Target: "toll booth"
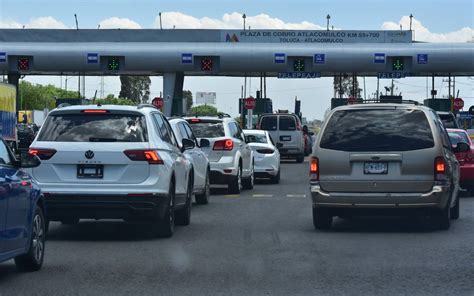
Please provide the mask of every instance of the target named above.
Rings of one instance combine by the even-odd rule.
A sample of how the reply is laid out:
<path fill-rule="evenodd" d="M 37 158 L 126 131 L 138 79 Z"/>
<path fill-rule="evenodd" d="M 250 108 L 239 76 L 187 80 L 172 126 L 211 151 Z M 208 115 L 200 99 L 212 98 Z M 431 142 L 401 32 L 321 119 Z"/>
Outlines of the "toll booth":
<path fill-rule="evenodd" d="M 429 107 L 437 111 L 451 112 L 451 101 L 452 100 L 444 98 L 446 99 L 434 98 L 436 99 L 425 99 L 423 102 L 424 105 Z"/>

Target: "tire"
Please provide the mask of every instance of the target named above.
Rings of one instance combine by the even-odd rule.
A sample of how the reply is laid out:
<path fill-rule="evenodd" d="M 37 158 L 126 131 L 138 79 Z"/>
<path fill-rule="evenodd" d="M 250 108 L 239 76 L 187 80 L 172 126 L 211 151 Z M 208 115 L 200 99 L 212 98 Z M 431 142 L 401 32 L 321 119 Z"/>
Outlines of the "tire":
<path fill-rule="evenodd" d="M 298 155 L 296 158 L 296 162 L 299 163 L 303 163 L 304 161 L 304 157 L 305 157 L 303 153 L 302 155 Z"/>
<path fill-rule="evenodd" d="M 276 176 L 271 176 L 270 179 L 271 183 L 274 184 L 279 184 L 280 182 L 280 168 Z"/>
<path fill-rule="evenodd" d="M 237 176 L 233 177 L 232 179 L 228 185 L 228 192 L 231 194 L 239 194 L 241 193 L 242 185 L 241 171 L 242 171 L 241 167 L 239 165 Z"/>
<path fill-rule="evenodd" d="M 250 177 L 243 179 L 242 186 L 243 184 L 243 189 L 248 190 L 249 190 L 253 189 L 254 185 L 255 178 L 254 173 L 254 166 L 252 163 L 252 171 Z"/>
<path fill-rule="evenodd" d="M 175 218 L 175 224 L 178 225 L 182 225 L 186 226 L 190 224 L 191 220 L 192 199 L 193 185 L 193 180 L 191 176 L 188 183 L 188 185 L 186 197 L 186 203 L 184 208 L 177 210 L 176 209 Z"/>
<path fill-rule="evenodd" d="M 210 203 L 209 202 L 210 196 L 210 174 L 208 170 L 205 183 L 205 188 L 204 190 L 201 194 L 197 194 L 195 195 L 196 203 L 201 205 Z"/>
<path fill-rule="evenodd" d="M 450 209 L 450 218 L 455 220 L 459 219 L 460 211 L 460 203 L 459 196 L 456 201 L 456 203 L 454 207 Z"/>
<path fill-rule="evenodd" d="M 441 230 L 447 230 L 450 228 L 451 212 L 450 206 L 450 202 L 449 200 L 445 208 L 441 210 L 436 211 L 434 215 L 434 221 L 437 228 Z"/>
<path fill-rule="evenodd" d="M 175 185 L 174 181 L 171 181 L 168 197 L 168 201 L 163 218 L 156 217 L 154 222 L 153 220 L 153 225 L 156 230 L 155 231 L 156 236 L 166 238 L 172 237 L 174 232 L 175 218 L 174 203 L 175 189 Z"/>
<path fill-rule="evenodd" d="M 330 214 L 327 209 L 318 208 L 314 208 L 312 209 L 313 219 L 313 224 L 316 230 L 328 230 L 331 228 L 332 224 L 333 217 Z"/>
<path fill-rule="evenodd" d="M 29 245 L 28 253 L 15 257 L 15 263 L 18 270 L 27 272 L 39 270 L 42 266 L 44 257 L 45 239 L 46 233 L 45 226 L 45 222 L 44 215 L 42 209 L 38 206 L 36 206 L 35 212 L 32 225 L 31 234 Z"/>
<path fill-rule="evenodd" d="M 64 225 L 75 225 L 79 223 L 80 219 L 78 218 L 69 218 L 61 220 L 61 223 Z"/>

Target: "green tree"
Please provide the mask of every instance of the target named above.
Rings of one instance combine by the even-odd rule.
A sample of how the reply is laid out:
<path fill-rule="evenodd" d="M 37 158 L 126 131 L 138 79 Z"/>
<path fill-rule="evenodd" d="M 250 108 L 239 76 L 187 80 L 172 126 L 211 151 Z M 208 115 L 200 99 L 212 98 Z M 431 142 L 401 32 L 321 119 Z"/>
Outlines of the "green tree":
<path fill-rule="evenodd" d="M 116 105 L 123 105 L 136 106 L 137 104 L 133 101 L 129 99 L 125 98 L 116 98 L 113 94 L 109 94 L 106 98 L 102 99 L 97 99 L 96 98 L 95 103 L 99 103 L 103 105 L 109 104 Z"/>
<path fill-rule="evenodd" d="M 334 76 L 333 84 L 335 92 L 336 97 L 347 97 L 351 96 L 354 97 L 359 98 L 362 90 L 360 87 L 356 76 L 355 80 L 355 89 L 354 91 L 353 84 L 353 76 L 344 74 L 343 76 L 338 75 Z"/>
<path fill-rule="evenodd" d="M 186 110 L 189 110 L 193 105 L 193 97 L 192 92 L 188 90 L 184 90 L 183 93 L 183 99 L 187 100 L 186 101 Z"/>
<path fill-rule="evenodd" d="M 128 76 L 122 75 L 124 76 L 120 76 L 121 85 L 121 89 L 119 97 L 123 98 L 127 98 L 131 100 L 137 104 L 142 103 L 146 103 L 149 101 L 150 89 L 151 80 L 150 80 L 149 76 Z"/>
<path fill-rule="evenodd" d="M 197 116 L 215 116 L 219 115 L 220 112 L 214 106 L 206 105 L 199 105 L 191 108 L 190 109 L 188 113 Z"/>
<path fill-rule="evenodd" d="M 19 85 L 19 95 L 21 102 L 21 108 L 25 110 L 41 110 L 45 108 L 51 109 L 55 107 L 55 98 L 79 98 L 78 92 L 70 91 L 66 91 L 56 87 L 52 85 L 47 85 L 33 84 L 27 81 L 22 80 Z"/>

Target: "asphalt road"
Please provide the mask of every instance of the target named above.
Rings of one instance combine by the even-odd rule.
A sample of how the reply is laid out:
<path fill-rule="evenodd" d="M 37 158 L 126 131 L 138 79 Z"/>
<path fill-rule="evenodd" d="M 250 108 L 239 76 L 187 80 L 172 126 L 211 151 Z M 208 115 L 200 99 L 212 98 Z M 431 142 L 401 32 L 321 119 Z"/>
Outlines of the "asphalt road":
<path fill-rule="evenodd" d="M 23 274 L 16 272 L 13 261 L 0 264 L 0 295 L 247 295 L 474 295 L 474 198 L 462 198 L 461 203 L 461 218 L 453 223 L 450 231 L 438 231 L 404 218 L 361 218 L 348 220 L 336 219 L 334 229 L 329 232 L 316 232 L 312 226 L 311 205 L 308 190 L 307 163 L 297 164 L 289 162 L 282 166 L 282 180 L 280 185 L 258 184 L 253 191 L 246 191 L 239 196 L 225 195 L 225 190 L 215 188 L 210 205 L 193 207 L 191 226 L 177 228 L 172 239 L 152 239 L 141 225 L 110 221 L 85 221 L 75 226 L 65 226 L 55 223 L 51 225 L 43 269 L 39 272 Z"/>

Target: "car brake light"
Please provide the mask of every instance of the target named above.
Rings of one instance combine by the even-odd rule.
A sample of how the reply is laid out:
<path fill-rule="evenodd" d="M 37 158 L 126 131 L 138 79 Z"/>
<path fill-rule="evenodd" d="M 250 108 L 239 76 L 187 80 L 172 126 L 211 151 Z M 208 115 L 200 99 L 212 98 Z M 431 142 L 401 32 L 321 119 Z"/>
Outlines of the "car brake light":
<path fill-rule="evenodd" d="M 437 157 L 435 160 L 435 179 L 439 181 L 441 181 L 445 180 L 445 175 L 446 165 L 443 157 Z"/>
<path fill-rule="evenodd" d="M 272 149 L 260 149 L 256 150 L 258 153 L 265 154 L 270 154 L 274 153 L 274 150 Z"/>
<path fill-rule="evenodd" d="M 214 141 L 213 150 L 224 150 L 228 151 L 233 150 L 234 143 L 233 142 L 231 139 L 227 139 L 223 140 L 219 140 L 215 142 Z"/>
<path fill-rule="evenodd" d="M 36 156 L 42 160 L 49 160 L 57 151 L 54 149 L 48 149 L 34 148 L 30 148 L 28 152 L 31 156 L 32 155 Z"/>
<path fill-rule="evenodd" d="M 164 164 L 163 160 L 161 158 L 158 153 L 154 150 L 128 150 L 124 151 L 124 153 L 130 160 L 135 161 L 146 161 L 150 164 Z"/>
<path fill-rule="evenodd" d="M 109 112 L 108 110 L 98 109 L 85 109 L 87 110 L 83 110 L 80 112 L 84 113 L 101 114 L 107 113 Z"/>
<path fill-rule="evenodd" d="M 310 181 L 319 181 L 319 160 L 317 157 L 313 157 L 311 158 L 310 169 Z"/>
<path fill-rule="evenodd" d="M 201 120 L 198 118 L 192 118 L 191 121 L 191 123 L 199 123 Z"/>

